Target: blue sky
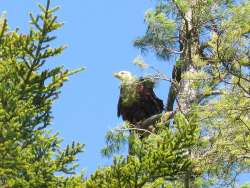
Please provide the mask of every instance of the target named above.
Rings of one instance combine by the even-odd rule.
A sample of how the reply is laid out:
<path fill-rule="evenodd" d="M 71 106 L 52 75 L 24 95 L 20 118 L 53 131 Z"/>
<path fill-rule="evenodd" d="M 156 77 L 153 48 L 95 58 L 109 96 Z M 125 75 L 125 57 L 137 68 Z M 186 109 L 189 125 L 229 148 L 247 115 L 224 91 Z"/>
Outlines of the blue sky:
<path fill-rule="evenodd" d="M 73 141 L 77 141 L 86 144 L 85 152 L 79 156 L 79 163 L 81 168 L 85 168 L 89 174 L 98 167 L 110 163 L 110 160 L 102 157 L 100 151 L 103 147 L 105 143 L 105 135 L 108 130 L 120 124 L 122 121 L 116 117 L 117 104 L 119 93 L 119 81 L 111 75 L 117 71 L 124 70 L 128 70 L 138 75 L 145 74 L 138 68 L 132 64 L 133 59 L 138 55 L 139 50 L 133 47 L 133 41 L 136 37 L 144 35 L 145 27 L 143 19 L 145 10 L 149 8 L 153 8 L 153 3 L 149 0 L 128 0 L 124 1 L 110 0 L 105 1 L 81 0 L 67 1 L 69 0 L 61 0 L 57 1 L 52 1 L 54 5 L 60 5 L 60 9 L 57 13 L 59 19 L 65 23 L 64 27 L 55 34 L 59 37 L 54 44 L 66 44 L 69 46 L 62 55 L 48 61 L 49 66 L 64 65 L 66 68 L 73 69 L 86 66 L 87 70 L 71 77 L 69 81 L 64 85 L 61 95 L 54 105 L 53 112 L 54 117 L 53 124 L 53 131 L 60 131 L 60 137 L 64 138 L 63 146 Z M 0 11 L 6 11 L 7 15 L 8 21 L 12 29 L 19 27 L 22 32 L 28 31 L 29 25 L 29 19 L 28 12 L 38 13 L 37 2 L 45 3 L 46 0 L 33 1 L 35 0 L 17 1 L 12 0 L 6 1 L 0 0 L 1 4 Z M 166 94 L 167 84 L 161 84 L 157 87 L 158 95 L 162 98 L 166 98 Z M 152 55 L 145 59 L 148 63 L 152 62 L 159 67 L 166 67 L 163 62 L 156 64 L 157 61 Z M 160 93 L 161 88 L 165 91 Z"/>
<path fill-rule="evenodd" d="M 110 160 L 102 157 L 100 151 L 105 142 L 104 136 L 108 130 L 120 124 L 121 120 L 117 118 L 116 113 L 117 102 L 119 93 L 119 82 L 112 75 L 112 73 L 121 70 L 129 70 L 135 74 L 140 75 L 145 74 L 132 64 L 133 59 L 139 54 L 139 50 L 133 47 L 133 41 L 137 36 L 142 36 L 145 31 L 145 27 L 143 19 L 145 10 L 153 7 L 153 1 L 147 0 L 127 0 L 123 1 L 111 0 L 100 1 L 88 0 L 59 0 L 52 3 L 56 5 L 60 5 L 61 9 L 57 14 L 60 20 L 65 23 L 64 27 L 55 34 L 59 37 L 54 44 L 66 44 L 69 46 L 62 55 L 48 62 L 49 66 L 64 65 L 66 68 L 73 69 L 86 66 L 87 70 L 71 77 L 62 89 L 62 93 L 58 101 L 54 104 L 53 113 L 54 117 L 53 126 L 53 130 L 60 132 L 60 137 L 64 138 L 63 146 L 73 141 L 77 141 L 86 144 L 85 152 L 79 155 L 79 161 L 80 167 L 86 169 L 88 174 L 94 171 L 98 167 L 110 163 Z M 37 1 L 31 0 L 22 1 L 8 0 L 1 0 L 0 12 L 5 11 L 7 12 L 8 21 L 12 28 L 20 27 L 21 31 L 27 31 L 29 19 L 28 12 L 33 12 L 38 13 L 37 2 L 43 3 L 47 0 L 41 0 Z M 148 55 L 145 59 L 147 62 L 159 68 L 169 75 L 170 67 L 167 62 L 159 61 L 152 55 Z M 165 101 L 168 88 L 168 83 L 160 83 L 156 89 L 157 95 Z"/>

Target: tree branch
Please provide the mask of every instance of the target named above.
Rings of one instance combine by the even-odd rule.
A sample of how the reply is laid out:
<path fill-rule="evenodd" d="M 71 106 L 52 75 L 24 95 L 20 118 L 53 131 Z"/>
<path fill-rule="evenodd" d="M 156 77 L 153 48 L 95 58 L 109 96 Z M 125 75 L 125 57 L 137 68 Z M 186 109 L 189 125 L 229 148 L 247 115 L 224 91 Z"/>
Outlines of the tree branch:
<path fill-rule="evenodd" d="M 148 130 L 149 126 L 155 126 L 155 123 L 162 118 L 163 121 L 166 121 L 174 117 L 174 116 L 176 112 L 177 111 L 168 111 L 170 112 L 166 112 L 154 115 L 141 122 L 137 123 L 136 126 L 137 127 L 140 129 Z"/>
<path fill-rule="evenodd" d="M 212 96 L 220 95 L 224 94 L 224 92 L 219 90 L 215 90 L 217 91 L 213 91 L 211 92 L 206 94 L 202 94 L 199 96 L 198 97 L 198 104 L 202 102 L 205 98 Z"/>
<path fill-rule="evenodd" d="M 151 134 L 156 135 L 156 134 L 146 129 L 139 128 L 133 127 L 131 128 L 127 128 L 115 129 L 115 131 L 129 131 L 133 130 L 145 132 Z"/>

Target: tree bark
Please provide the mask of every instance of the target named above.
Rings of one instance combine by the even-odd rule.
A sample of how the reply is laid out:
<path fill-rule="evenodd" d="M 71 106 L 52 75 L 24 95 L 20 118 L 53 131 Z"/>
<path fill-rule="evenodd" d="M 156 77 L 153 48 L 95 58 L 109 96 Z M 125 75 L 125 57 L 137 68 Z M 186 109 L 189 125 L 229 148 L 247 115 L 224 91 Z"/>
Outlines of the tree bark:
<path fill-rule="evenodd" d="M 184 14 L 183 15 L 183 23 L 182 28 L 180 32 L 180 42 L 183 47 L 183 52 L 180 56 L 180 60 L 182 63 L 181 70 L 181 74 L 183 75 L 186 73 L 196 74 L 198 71 L 194 64 L 193 65 L 192 56 L 199 52 L 199 38 L 194 26 L 192 22 L 193 15 L 192 8 L 191 8 Z M 198 90 L 192 87 L 192 85 L 194 81 L 183 77 L 182 78 L 179 83 L 179 87 L 176 99 L 177 101 L 177 110 L 184 114 L 187 118 L 189 114 L 191 106 L 192 106 L 193 102 L 195 102 L 198 96 Z M 184 187 L 187 188 L 192 187 L 192 167 L 191 167 L 187 169 L 184 179 Z M 195 6 L 196 2 L 195 0 L 191 0 L 190 2 L 192 6 L 190 7 Z M 190 148 L 189 151 L 189 156 L 192 157 L 192 152 Z"/>

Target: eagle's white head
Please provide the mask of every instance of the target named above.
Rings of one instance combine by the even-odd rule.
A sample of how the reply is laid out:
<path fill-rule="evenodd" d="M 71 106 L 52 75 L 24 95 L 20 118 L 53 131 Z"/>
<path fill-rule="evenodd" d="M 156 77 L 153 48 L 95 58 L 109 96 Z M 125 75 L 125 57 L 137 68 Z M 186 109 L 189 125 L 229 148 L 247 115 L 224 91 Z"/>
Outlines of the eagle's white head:
<path fill-rule="evenodd" d="M 135 80 L 135 77 L 130 73 L 132 72 L 126 71 L 120 71 L 113 74 L 116 78 L 117 78 L 122 82 L 131 82 Z"/>

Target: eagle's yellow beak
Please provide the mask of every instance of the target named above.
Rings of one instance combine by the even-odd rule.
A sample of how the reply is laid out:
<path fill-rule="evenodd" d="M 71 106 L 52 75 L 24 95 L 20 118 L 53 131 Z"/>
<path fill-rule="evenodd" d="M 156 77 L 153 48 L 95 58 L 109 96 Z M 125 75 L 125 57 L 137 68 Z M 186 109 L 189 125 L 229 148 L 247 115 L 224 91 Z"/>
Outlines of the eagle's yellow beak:
<path fill-rule="evenodd" d="M 116 73 L 113 73 L 113 76 L 119 79 L 120 79 L 120 75 L 117 71 Z"/>

